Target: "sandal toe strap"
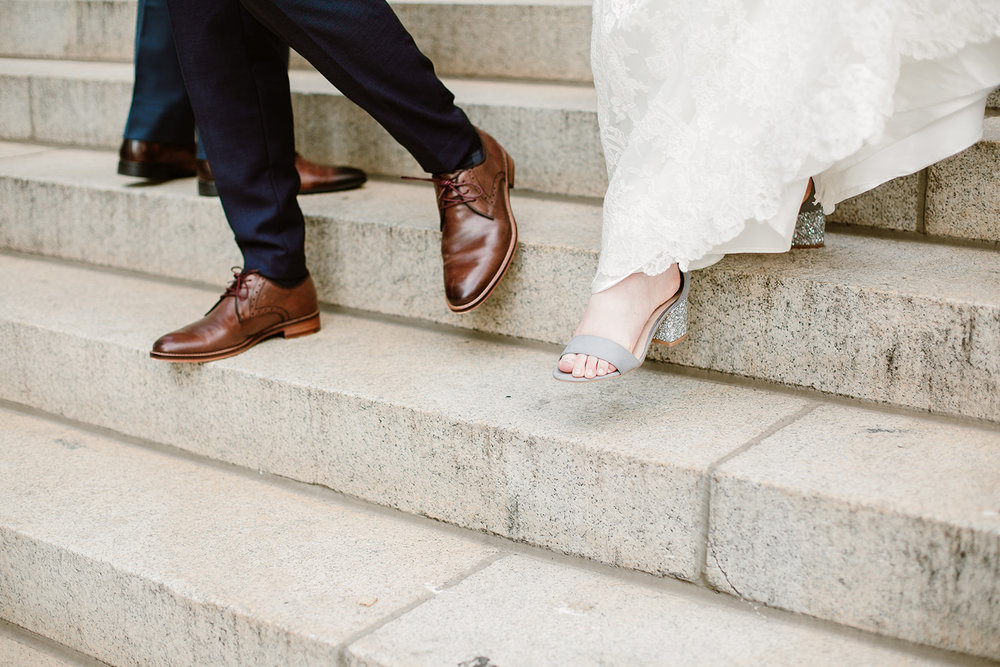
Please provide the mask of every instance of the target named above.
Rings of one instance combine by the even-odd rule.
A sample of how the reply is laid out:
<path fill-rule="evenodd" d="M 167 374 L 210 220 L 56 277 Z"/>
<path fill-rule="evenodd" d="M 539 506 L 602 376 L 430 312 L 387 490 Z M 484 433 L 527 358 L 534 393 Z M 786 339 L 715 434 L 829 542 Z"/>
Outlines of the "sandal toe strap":
<path fill-rule="evenodd" d="M 641 365 L 641 361 L 634 357 L 630 351 L 617 343 L 602 337 L 587 335 L 579 335 L 571 339 L 561 355 L 572 354 L 583 354 L 600 358 L 612 364 L 623 374 Z"/>

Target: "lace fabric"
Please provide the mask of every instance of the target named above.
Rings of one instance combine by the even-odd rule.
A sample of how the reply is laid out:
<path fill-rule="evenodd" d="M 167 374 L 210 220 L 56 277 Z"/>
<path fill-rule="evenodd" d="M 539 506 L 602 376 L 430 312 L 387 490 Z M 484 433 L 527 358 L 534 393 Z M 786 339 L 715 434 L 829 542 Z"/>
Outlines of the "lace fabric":
<path fill-rule="evenodd" d="M 605 289 L 633 272 L 660 273 L 677 261 L 683 270 L 702 267 L 719 257 L 719 251 L 780 251 L 794 224 L 794 213 L 787 215 L 789 197 L 801 197 L 806 180 L 878 141 L 896 109 L 895 93 L 902 66 L 909 60 L 934 60 L 955 55 L 968 45 L 1000 38 L 1000 0 L 698 0 L 594 0 L 592 56 L 602 140 L 610 183 L 605 199 L 602 253 L 593 291 Z M 739 244 L 749 227 L 773 229 L 772 240 L 762 245 L 759 237 Z"/>

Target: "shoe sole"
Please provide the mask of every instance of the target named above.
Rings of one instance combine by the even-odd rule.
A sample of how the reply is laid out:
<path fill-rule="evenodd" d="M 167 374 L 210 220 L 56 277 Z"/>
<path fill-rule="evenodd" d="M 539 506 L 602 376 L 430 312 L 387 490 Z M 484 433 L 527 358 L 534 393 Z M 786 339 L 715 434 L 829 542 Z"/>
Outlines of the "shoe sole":
<path fill-rule="evenodd" d="M 163 181 L 194 176 L 196 172 L 165 164 L 140 162 L 120 160 L 118 164 L 117 173 L 126 176 L 142 178 L 149 180 Z"/>
<path fill-rule="evenodd" d="M 308 189 L 309 190 L 300 190 L 299 195 L 306 195 L 344 191 L 361 188 L 366 182 L 366 178 L 359 181 L 351 181 L 341 184 Z M 218 197 L 219 195 L 217 187 L 214 181 L 206 181 L 198 179 L 198 195 L 208 197 Z"/>
<path fill-rule="evenodd" d="M 269 338 L 275 337 L 280 335 L 287 339 L 313 334 L 320 330 L 320 312 L 316 312 L 301 318 L 280 323 L 255 335 L 236 346 L 210 352 L 189 354 L 174 354 L 151 351 L 149 356 L 154 359 L 178 363 L 196 363 L 214 361 L 238 355 L 253 346 Z"/>
<path fill-rule="evenodd" d="M 455 306 L 446 300 L 449 310 L 454 313 L 466 313 L 472 311 L 484 302 L 489 297 L 505 275 L 510 266 L 517 247 L 518 233 L 516 222 L 510 202 L 510 190 L 514 188 L 514 180 L 515 172 L 513 159 L 505 152 L 507 164 L 507 180 L 508 186 L 504 192 L 507 209 L 510 213 L 510 218 L 512 237 L 507 253 L 500 269 L 488 285 L 482 294 L 469 303 L 459 306 Z"/>

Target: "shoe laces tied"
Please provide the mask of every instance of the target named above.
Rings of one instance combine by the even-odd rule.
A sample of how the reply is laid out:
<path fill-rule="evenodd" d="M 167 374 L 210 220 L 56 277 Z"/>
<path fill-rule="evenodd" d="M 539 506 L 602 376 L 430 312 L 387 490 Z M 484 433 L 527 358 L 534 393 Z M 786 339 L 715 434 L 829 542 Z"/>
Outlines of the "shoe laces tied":
<path fill-rule="evenodd" d="M 238 299 L 244 297 L 247 290 L 247 280 L 249 276 L 257 272 L 253 270 L 246 272 L 242 271 L 242 267 L 230 267 L 234 278 L 220 298 L 220 300 L 230 296 L 234 296 Z"/>
<path fill-rule="evenodd" d="M 209 311 L 209 313 L 225 299 L 231 296 L 235 297 L 234 305 L 238 320 L 241 320 L 237 303 L 240 299 L 245 298 L 248 290 L 247 280 L 249 276 L 258 272 L 255 270 L 247 271 L 243 271 L 241 267 L 235 266 L 230 268 L 233 274 L 233 279 L 226 289 Z"/>
<path fill-rule="evenodd" d="M 451 177 L 439 177 L 425 178 L 402 176 L 403 180 L 430 182 L 440 187 L 438 198 L 439 209 L 443 210 L 461 204 L 471 203 L 485 196 L 485 192 L 479 184 L 459 181 Z"/>

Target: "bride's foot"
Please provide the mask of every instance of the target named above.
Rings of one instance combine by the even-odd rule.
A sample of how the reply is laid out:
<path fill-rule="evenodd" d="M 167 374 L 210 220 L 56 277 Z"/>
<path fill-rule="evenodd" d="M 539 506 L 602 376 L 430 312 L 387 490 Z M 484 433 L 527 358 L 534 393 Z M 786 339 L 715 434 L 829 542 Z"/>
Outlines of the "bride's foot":
<path fill-rule="evenodd" d="M 650 319 L 651 313 L 677 293 L 681 286 L 681 276 L 676 263 L 662 274 L 651 276 L 641 273 L 632 274 L 609 289 L 591 295 L 582 319 L 574 335 L 588 335 L 606 338 L 629 350 L 633 350 L 644 327 Z M 558 370 L 578 378 L 591 378 L 605 376 L 617 370 L 613 364 L 599 357 L 583 354 L 564 354 L 558 362 Z"/>

